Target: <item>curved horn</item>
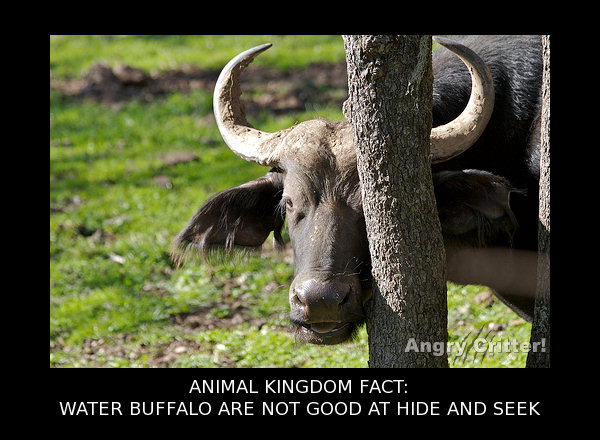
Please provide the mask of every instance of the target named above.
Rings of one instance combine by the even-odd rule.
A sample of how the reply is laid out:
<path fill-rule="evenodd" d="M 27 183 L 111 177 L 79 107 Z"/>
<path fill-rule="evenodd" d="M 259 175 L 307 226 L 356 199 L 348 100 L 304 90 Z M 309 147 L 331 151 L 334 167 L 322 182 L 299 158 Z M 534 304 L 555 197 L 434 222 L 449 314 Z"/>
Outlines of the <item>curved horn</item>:
<path fill-rule="evenodd" d="M 489 69 L 478 55 L 470 49 L 454 41 L 439 37 L 433 37 L 434 41 L 444 46 L 457 55 L 462 60 L 469 70 L 472 84 L 470 98 L 463 112 L 454 120 L 444 125 L 433 128 L 431 134 L 431 158 L 433 164 L 445 161 L 457 156 L 472 146 L 483 132 L 491 116 L 494 105 L 494 92 L 493 79 Z"/>
<path fill-rule="evenodd" d="M 241 91 L 239 80 L 241 74 L 257 55 L 271 47 L 272 43 L 267 43 L 242 52 L 235 57 L 224 67 L 217 80 L 213 96 L 213 105 L 215 118 L 221 135 L 228 147 L 238 156 L 248 161 L 262 165 L 274 167 L 278 165 L 280 138 L 287 130 L 283 130 L 273 133 L 268 133 L 255 129 L 247 122 L 243 106 L 240 100 Z"/>

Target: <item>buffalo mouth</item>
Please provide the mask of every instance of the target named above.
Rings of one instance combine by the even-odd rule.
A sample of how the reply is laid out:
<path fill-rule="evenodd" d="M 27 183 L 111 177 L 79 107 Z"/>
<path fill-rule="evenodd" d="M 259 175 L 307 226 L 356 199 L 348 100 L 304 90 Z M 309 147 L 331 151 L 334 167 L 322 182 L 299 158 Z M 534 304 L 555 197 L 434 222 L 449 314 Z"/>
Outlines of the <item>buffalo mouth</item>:
<path fill-rule="evenodd" d="M 306 323 L 295 322 L 291 321 L 291 327 L 296 337 L 306 343 L 321 345 L 332 345 L 341 343 L 351 338 L 353 335 L 357 326 L 354 322 L 328 322 Z"/>
<path fill-rule="evenodd" d="M 329 278 L 324 282 L 312 282 L 312 276 L 296 277 L 290 288 L 290 312 L 289 317 L 290 329 L 298 341 L 318 345 L 333 345 L 354 339 L 366 318 L 364 306 L 371 296 L 370 277 L 365 274 L 361 277 L 355 276 L 340 276 Z M 302 292 L 302 287 L 307 286 L 311 289 L 310 294 L 313 298 L 307 298 L 306 291 Z M 298 289 L 298 279 L 303 283 Z M 329 298 L 329 302 L 324 301 Z"/>

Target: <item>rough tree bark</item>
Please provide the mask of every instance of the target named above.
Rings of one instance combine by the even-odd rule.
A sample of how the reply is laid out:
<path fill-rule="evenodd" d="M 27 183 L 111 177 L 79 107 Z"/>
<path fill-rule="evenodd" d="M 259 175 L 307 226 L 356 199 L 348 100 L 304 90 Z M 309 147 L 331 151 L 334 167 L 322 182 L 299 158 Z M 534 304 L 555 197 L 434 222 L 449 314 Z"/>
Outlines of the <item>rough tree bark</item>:
<path fill-rule="evenodd" d="M 446 345 L 447 339 L 447 311 L 444 249 L 434 196 L 429 151 L 432 116 L 432 83 L 431 36 L 369 36 L 343 36 L 348 70 L 349 97 L 344 106 L 345 115 L 353 127 L 368 239 L 372 259 L 373 295 L 367 314 L 367 330 L 369 337 L 369 367 L 447 367 Z M 439 356 L 420 343 L 428 343 L 430 347 L 443 347 L 445 355 Z"/>
<path fill-rule="evenodd" d="M 545 34 L 542 38 L 543 60 L 542 98 L 541 133 L 540 188 L 539 195 L 538 232 L 538 259 L 536 297 L 534 316 L 530 341 L 532 346 L 527 358 L 526 367 L 531 368 L 550 368 L 550 36 Z M 537 350 L 533 349 L 535 342 L 540 343 Z"/>

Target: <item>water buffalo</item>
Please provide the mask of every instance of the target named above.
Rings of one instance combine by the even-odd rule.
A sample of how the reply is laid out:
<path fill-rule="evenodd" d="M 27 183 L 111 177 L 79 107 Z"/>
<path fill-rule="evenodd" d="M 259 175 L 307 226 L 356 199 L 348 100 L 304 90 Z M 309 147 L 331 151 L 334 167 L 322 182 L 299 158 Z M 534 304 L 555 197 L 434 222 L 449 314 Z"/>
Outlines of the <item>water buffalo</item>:
<path fill-rule="evenodd" d="M 173 241 L 174 257 L 181 262 L 190 251 L 202 253 L 213 247 L 230 250 L 240 247 L 259 247 L 273 231 L 275 241 L 281 243 L 281 232 L 286 215 L 294 256 L 295 276 L 289 290 L 291 328 L 302 341 L 319 344 L 336 344 L 349 338 L 358 324 L 364 321 L 364 305 L 371 295 L 370 259 L 352 131 L 348 121 L 309 120 L 274 133 L 259 131 L 247 122 L 241 101 L 240 74 L 257 55 L 271 46 L 266 44 L 243 52 L 231 60 L 222 71 L 214 90 L 214 111 L 219 130 L 228 147 L 241 158 L 271 168 L 266 175 L 215 194 L 195 214 Z M 514 259 L 508 248 L 533 254 L 537 245 L 537 227 L 542 59 L 540 36 L 473 36 L 437 40 L 447 48 L 435 51 L 433 57 L 434 88 L 433 125 L 430 148 L 436 201 L 447 254 L 448 278 L 457 282 L 486 284 L 496 289 L 496 294 L 520 315 L 531 320 L 534 298 L 518 290 L 532 291 L 526 281 L 536 269 L 530 258 Z M 500 281 L 518 277 L 517 283 L 494 282 L 494 273 Z M 473 258 L 469 251 L 487 249 Z"/>

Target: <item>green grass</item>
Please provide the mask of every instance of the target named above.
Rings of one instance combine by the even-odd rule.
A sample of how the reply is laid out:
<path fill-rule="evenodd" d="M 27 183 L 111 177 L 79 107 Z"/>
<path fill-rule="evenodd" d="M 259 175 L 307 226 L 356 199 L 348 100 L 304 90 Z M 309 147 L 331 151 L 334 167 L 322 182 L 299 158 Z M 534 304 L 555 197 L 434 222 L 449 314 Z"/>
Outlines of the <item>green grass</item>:
<path fill-rule="evenodd" d="M 211 91 L 194 91 L 186 95 L 172 94 L 150 103 L 133 101 L 118 107 L 69 99 L 51 90 L 50 101 L 50 365 L 56 367 L 100 366 L 105 367 L 235 367 L 367 367 L 367 335 L 363 328 L 354 342 L 330 348 L 298 344 L 287 331 L 287 292 L 294 268 L 267 246 L 263 255 L 209 267 L 198 262 L 176 269 L 168 256 L 172 239 L 204 201 L 215 192 L 262 175 L 266 169 L 240 160 L 225 147 L 211 118 Z M 169 69 L 189 62 L 207 68 L 221 68 L 234 53 L 269 40 L 276 45 L 256 60 L 278 68 L 306 65 L 315 60 L 344 60 L 343 43 L 339 36 L 196 36 L 128 37 L 50 36 L 51 77 L 60 78 L 77 77 L 98 60 L 132 65 L 147 70 Z M 479 332 L 488 338 L 528 341 L 531 327 L 495 299 L 479 304 L 473 298 L 486 288 L 449 285 L 449 341 L 473 340 Z M 526 354 L 476 355 L 470 351 L 464 359 L 449 358 L 453 367 L 523 367 Z M 266 113 L 253 123 L 265 130 L 274 130 L 317 116 L 341 119 L 341 111 L 333 106 L 276 118 Z M 171 165 L 164 164 L 166 154 L 182 151 L 196 153 L 197 160 Z M 161 185 L 158 178 L 168 181 L 169 185 Z"/>
<path fill-rule="evenodd" d="M 342 36 L 330 35 L 304 35 L 300 36 L 286 35 L 204 35 L 188 36 L 184 35 L 144 36 L 86 36 L 52 35 L 50 39 L 50 63 L 51 73 L 57 78 L 78 76 L 90 68 L 93 63 L 106 62 L 113 66 L 122 63 L 148 71 L 162 71 L 179 67 L 186 64 L 193 64 L 206 69 L 220 69 L 236 54 L 249 48 L 265 43 L 273 43 L 273 47 L 256 59 L 255 64 L 282 68 L 303 66 L 310 62 L 344 60 L 344 54 Z"/>

